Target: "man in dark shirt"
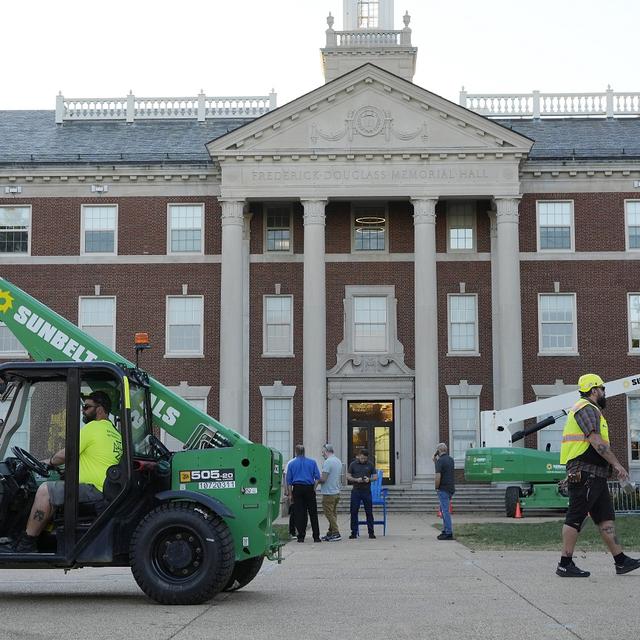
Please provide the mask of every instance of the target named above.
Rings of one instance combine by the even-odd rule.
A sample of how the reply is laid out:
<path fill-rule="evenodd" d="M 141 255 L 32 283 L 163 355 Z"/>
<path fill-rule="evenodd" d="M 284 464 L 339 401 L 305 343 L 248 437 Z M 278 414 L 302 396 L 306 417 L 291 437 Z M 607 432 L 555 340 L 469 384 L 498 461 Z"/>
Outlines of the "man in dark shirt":
<path fill-rule="evenodd" d="M 610 464 L 621 482 L 628 480 L 628 473 L 611 450 L 608 424 L 601 412 L 606 406 L 605 386 L 601 377 L 595 374 L 585 374 L 577 381 L 580 398 L 568 414 L 563 433 L 561 447 L 561 463 L 566 464 L 569 496 L 569 505 L 562 532 L 563 544 L 562 555 L 555 573 L 561 577 L 588 577 L 591 573 L 580 569 L 574 564 L 572 556 L 583 523 L 589 513 L 601 536 L 613 556 L 617 574 L 624 574 L 640 567 L 640 560 L 630 558 L 624 554 L 615 532 L 615 513 L 607 483 Z"/>
<path fill-rule="evenodd" d="M 435 486 L 439 500 L 440 510 L 443 522 L 443 530 L 437 537 L 438 540 L 453 540 L 453 536 L 452 521 L 450 513 L 450 507 L 451 499 L 455 491 L 454 466 L 454 460 L 447 452 L 449 447 L 444 443 L 438 443 L 433 459 L 435 464 Z"/>
<path fill-rule="evenodd" d="M 319 527 L 315 489 L 320 478 L 320 473 L 317 463 L 313 460 L 305 457 L 305 449 L 303 445 L 296 445 L 295 450 L 296 456 L 287 464 L 286 483 L 287 487 L 291 487 L 291 497 L 297 533 L 297 541 L 302 544 L 305 539 L 308 517 L 311 523 L 314 542 L 321 542 Z"/>
<path fill-rule="evenodd" d="M 376 477 L 376 471 L 375 467 L 368 459 L 368 451 L 363 448 L 358 454 L 355 460 L 350 463 L 347 473 L 347 481 L 353 485 L 351 495 L 350 509 L 351 519 L 351 532 L 350 539 L 354 539 L 358 537 L 358 516 L 360 503 L 364 504 L 369 538 L 374 539 L 376 538 L 374 530 L 372 504 L 371 483 Z"/>

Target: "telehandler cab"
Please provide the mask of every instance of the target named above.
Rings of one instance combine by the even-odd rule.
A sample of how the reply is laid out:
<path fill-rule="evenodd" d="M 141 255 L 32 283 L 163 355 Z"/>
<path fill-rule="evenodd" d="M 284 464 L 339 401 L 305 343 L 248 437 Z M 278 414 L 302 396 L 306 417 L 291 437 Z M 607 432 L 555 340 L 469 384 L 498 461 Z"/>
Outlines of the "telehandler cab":
<path fill-rule="evenodd" d="M 0 553 L 0 568 L 55 568 L 68 569 L 92 566 L 130 566 L 135 579 L 147 596 L 163 604 L 197 604 L 208 600 L 221 591 L 239 589 L 256 577 L 265 557 L 280 560 L 280 544 L 271 524 L 278 514 L 282 469 L 281 453 L 252 442 L 199 411 L 133 365 L 7 281 L 0 279 L 0 317 L 37 362 L 12 362 L 0 365 L 0 490 L 0 543 L 12 543 L 23 531 L 40 481 L 64 479 L 64 505 L 38 540 L 37 553 Z M 119 463 L 108 468 L 101 501 L 79 504 L 79 448 L 82 399 L 95 390 L 107 393 L 112 406 L 110 419 L 122 437 L 122 456 Z M 158 437 L 160 427 L 186 444 L 183 451 L 170 452 Z M 17 446 L 8 447 L 13 436 L 26 432 L 30 433 L 30 451 Z M 65 467 L 53 467 L 42 462 L 64 447 Z"/>

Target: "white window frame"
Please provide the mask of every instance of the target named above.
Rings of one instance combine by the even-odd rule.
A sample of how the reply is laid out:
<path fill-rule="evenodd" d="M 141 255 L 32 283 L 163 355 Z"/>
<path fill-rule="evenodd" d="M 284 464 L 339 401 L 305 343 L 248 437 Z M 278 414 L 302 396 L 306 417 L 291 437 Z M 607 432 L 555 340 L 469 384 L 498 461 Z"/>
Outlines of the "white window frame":
<path fill-rule="evenodd" d="M 390 349 L 389 311 L 388 297 L 384 295 L 379 295 L 357 294 L 353 296 L 353 316 L 351 325 L 353 352 L 357 354 L 367 355 L 368 354 L 381 354 L 388 353 Z M 377 298 L 385 300 L 385 342 L 384 349 L 380 350 L 358 350 L 356 347 L 356 334 L 355 307 L 357 299 L 362 299 L 364 298 Z"/>
<path fill-rule="evenodd" d="M 476 402 L 477 421 L 476 430 L 476 437 L 475 446 L 481 446 L 480 411 L 480 397 L 482 389 L 482 385 L 470 385 L 467 380 L 462 379 L 457 385 L 445 385 L 448 398 L 448 430 L 449 450 L 450 454 L 454 459 L 455 468 L 464 468 L 464 456 L 456 458 L 453 443 L 454 440 L 453 435 L 454 431 L 452 421 L 452 401 L 458 399 L 470 399 Z"/>
<path fill-rule="evenodd" d="M 566 292 L 560 293 L 538 293 L 538 356 L 578 356 L 577 329 L 577 308 L 576 293 Z M 573 301 L 572 316 L 573 314 L 573 330 L 572 335 L 573 347 L 569 349 L 543 350 L 542 321 L 541 299 L 544 295 L 545 297 L 558 296 L 571 297 Z"/>
<path fill-rule="evenodd" d="M 278 358 L 287 358 L 294 357 L 294 306 L 293 295 L 287 294 L 267 294 L 263 296 L 263 357 Z M 287 351 L 275 352 L 268 350 L 268 334 L 267 311 L 268 299 L 273 298 L 290 298 L 290 320 L 289 325 L 290 329 L 289 336 L 289 347 Z"/>
<path fill-rule="evenodd" d="M 357 0 L 356 4 L 357 12 L 357 29 L 379 29 L 380 21 L 380 15 L 381 5 L 380 0 Z M 366 16 L 367 24 L 363 26 L 362 21 L 366 18 L 362 14 L 361 10 L 363 4 L 370 5 L 375 5 L 376 10 L 375 13 L 375 17 L 371 16 Z"/>
<path fill-rule="evenodd" d="M 629 204 L 636 204 L 640 210 L 640 200 L 636 199 L 625 199 L 624 202 L 625 229 L 625 247 L 627 251 L 634 252 L 640 252 L 640 247 L 630 248 L 629 221 Z"/>
<path fill-rule="evenodd" d="M 575 228 L 574 205 L 574 200 L 545 200 L 536 200 L 536 227 L 537 249 L 538 252 L 548 253 L 571 252 L 575 252 Z M 570 212 L 570 248 L 541 248 L 541 238 L 540 233 L 541 229 L 540 218 L 540 204 L 563 204 L 565 203 L 569 204 Z"/>
<path fill-rule="evenodd" d="M 628 447 L 628 462 L 630 467 L 640 468 L 640 460 L 632 460 L 631 439 L 630 408 L 630 402 L 632 399 L 640 402 L 640 395 L 636 393 L 632 394 L 628 394 L 626 399 L 627 423 Z"/>
<path fill-rule="evenodd" d="M 21 349 L 17 351 L 0 351 L 0 359 L 28 359 L 29 355 L 27 351 L 17 338 L 14 337 Z M 6 324 L 0 320 L 0 327 L 6 327 Z M 9 334 L 13 335 L 11 331 L 9 329 Z"/>
<path fill-rule="evenodd" d="M 78 301 L 78 327 L 82 330 L 86 332 L 85 325 L 81 325 L 82 309 L 82 301 L 86 300 L 109 299 L 113 300 L 113 314 L 111 326 L 112 326 L 112 344 L 106 346 L 116 352 L 116 322 L 117 314 L 116 309 L 117 301 L 116 296 L 93 295 L 95 296 L 79 296 Z M 106 325 L 98 325 L 100 326 L 108 326 Z M 96 325 L 89 325 L 92 326 L 98 326 Z"/>
<path fill-rule="evenodd" d="M 204 295 L 167 295 L 165 303 L 165 358 L 204 358 Z M 200 350 L 191 352 L 188 351 L 182 352 L 171 351 L 169 343 L 169 309 L 170 299 L 179 299 L 196 298 L 202 299 L 200 323 Z"/>
<path fill-rule="evenodd" d="M 178 386 L 169 386 L 168 389 L 188 402 L 193 405 L 193 402 L 202 402 L 204 408 L 202 410 L 208 414 L 208 398 L 211 388 L 210 386 L 190 386 L 187 381 L 181 381 Z M 171 450 L 179 451 L 183 450 L 183 443 L 181 443 L 162 428 L 160 432 L 161 441 L 170 448 L 175 445 L 177 448 Z"/>
<path fill-rule="evenodd" d="M 447 253 L 475 253 L 477 250 L 477 216 L 475 202 L 454 202 L 447 203 L 446 221 L 447 219 L 446 231 Z M 451 224 L 453 216 L 465 216 L 470 215 L 471 221 L 472 241 L 472 248 L 452 248 L 451 243 L 450 233 L 451 229 L 468 228 L 466 227 L 455 226 Z M 460 209 L 459 213 L 456 209 Z"/>
<path fill-rule="evenodd" d="M 118 231 L 119 205 L 115 203 L 102 203 L 88 204 L 81 204 L 81 232 L 80 253 L 84 256 L 109 256 L 118 255 Z M 86 208 L 110 208 L 115 209 L 114 227 L 113 231 L 114 235 L 114 248 L 113 252 L 86 252 L 86 243 L 85 212 Z"/>
<path fill-rule="evenodd" d="M 26 204 L 18 205 L 20 204 L 8 204 L 0 203 L 0 209 L 28 209 L 29 221 L 27 227 L 27 232 L 28 236 L 27 241 L 27 253 L 4 252 L 0 252 L 0 256 L 10 257 L 31 256 L 32 244 L 32 218 L 33 216 L 32 205 Z"/>
<path fill-rule="evenodd" d="M 537 401 L 571 392 L 575 392 L 576 388 L 575 384 L 571 385 L 567 384 L 561 379 L 557 379 L 553 385 L 531 385 Z M 556 421 L 555 429 L 548 427 L 537 433 L 537 442 L 536 446 L 539 451 L 545 451 L 545 446 L 542 445 L 541 438 L 541 434 L 547 430 L 558 431 L 562 432 L 564 423 L 566 422 L 566 416 L 564 421 L 561 419 Z M 536 418 L 537 422 L 550 415 L 556 414 L 559 412 L 552 412 L 552 413 L 541 415 Z M 557 427 L 558 423 L 563 426 Z"/>
<path fill-rule="evenodd" d="M 293 252 L 294 241 L 293 218 L 293 208 L 292 203 L 274 203 L 266 203 L 264 210 L 264 214 L 263 245 L 264 249 L 263 253 L 271 255 L 275 254 L 282 255 L 292 254 Z M 269 212 L 276 209 L 288 209 L 289 213 L 289 249 L 285 250 L 270 250 L 268 247 L 268 220 Z"/>
<path fill-rule="evenodd" d="M 205 235 L 205 202 L 171 202 L 167 204 L 167 232 L 166 243 L 167 255 L 204 255 Z M 171 230 L 172 212 L 172 207 L 200 207 L 201 215 L 201 238 L 200 249 L 197 251 L 174 251 L 171 249 L 172 243 Z"/>
<path fill-rule="evenodd" d="M 448 340 L 448 351 L 447 356 L 480 356 L 479 347 L 478 299 L 477 293 L 451 293 L 447 295 L 447 318 Z M 474 343 L 474 349 L 470 350 L 454 350 L 452 346 L 452 331 L 451 308 L 451 302 L 454 297 L 468 297 L 474 299 L 475 309 L 474 330 L 475 328 Z"/>
<path fill-rule="evenodd" d="M 262 397 L 262 443 L 266 444 L 267 440 L 266 401 L 273 399 L 290 401 L 289 448 L 291 457 L 293 457 L 293 437 L 294 405 L 294 399 L 296 386 L 291 386 L 283 385 L 281 381 L 277 380 L 270 386 L 259 386 Z M 283 459 L 284 466 L 289 460 Z M 307 452 L 311 455 L 311 452 Z"/>
<path fill-rule="evenodd" d="M 389 217 L 388 204 L 385 202 L 374 202 L 365 203 L 352 203 L 351 210 L 351 253 L 355 255 L 383 255 L 389 253 Z M 383 227 L 384 231 L 384 249 L 357 249 L 356 246 L 356 218 L 375 217 L 384 218 L 384 222 L 377 225 Z M 380 215 L 376 215 L 375 210 L 380 210 Z M 370 212 L 366 213 L 367 208 L 372 210 Z"/>
<path fill-rule="evenodd" d="M 631 305 L 631 296 L 638 296 L 640 299 L 640 292 L 628 292 L 627 295 L 627 318 L 628 340 L 628 355 L 640 355 L 640 346 L 635 348 L 633 347 L 632 342 L 632 328 Z"/>

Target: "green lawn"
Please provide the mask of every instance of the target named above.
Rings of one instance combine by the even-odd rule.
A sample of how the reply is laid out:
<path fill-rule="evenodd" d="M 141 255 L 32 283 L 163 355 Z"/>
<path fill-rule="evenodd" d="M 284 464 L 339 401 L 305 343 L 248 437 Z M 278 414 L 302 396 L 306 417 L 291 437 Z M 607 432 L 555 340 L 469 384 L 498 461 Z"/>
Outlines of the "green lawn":
<path fill-rule="evenodd" d="M 478 523 L 456 524 L 454 519 L 454 534 L 457 541 L 474 550 L 559 550 L 561 543 L 562 520 L 539 523 L 514 522 L 494 523 Z M 616 519 L 616 529 L 619 540 L 625 549 L 640 549 L 640 516 L 621 516 Z M 576 551 L 606 550 L 597 529 L 589 518 L 579 537 Z"/>

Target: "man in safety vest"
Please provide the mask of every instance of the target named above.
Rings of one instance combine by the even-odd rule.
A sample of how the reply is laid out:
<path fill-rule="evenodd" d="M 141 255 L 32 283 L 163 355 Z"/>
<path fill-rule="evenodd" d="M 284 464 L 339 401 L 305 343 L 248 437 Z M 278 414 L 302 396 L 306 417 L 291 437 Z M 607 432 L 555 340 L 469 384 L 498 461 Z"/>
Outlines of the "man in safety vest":
<path fill-rule="evenodd" d="M 608 426 L 601 412 L 606 406 L 605 386 L 603 380 L 597 374 L 586 374 L 579 377 L 578 388 L 581 396 L 568 414 L 562 437 L 561 452 L 561 463 L 565 464 L 568 478 L 569 506 L 562 531 L 563 545 L 562 555 L 555 573 L 562 577 L 588 577 L 591 573 L 579 569 L 573 562 L 572 556 L 582 524 L 589 513 L 599 529 L 600 535 L 614 557 L 616 574 L 624 574 L 640 567 L 640 560 L 630 558 L 623 553 L 615 532 L 615 514 L 607 483 L 610 464 L 620 480 L 628 479 L 628 473 L 617 459 L 610 448 Z"/>

